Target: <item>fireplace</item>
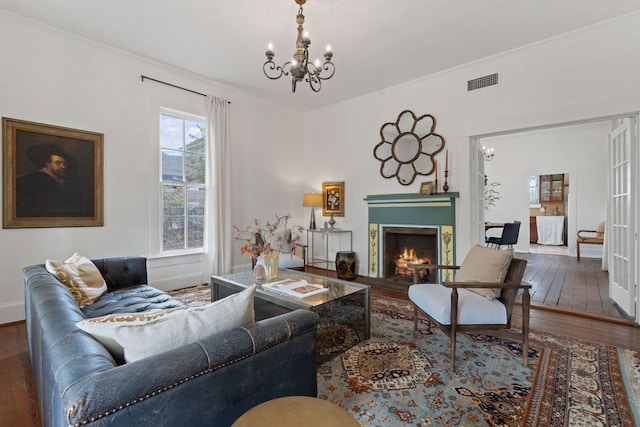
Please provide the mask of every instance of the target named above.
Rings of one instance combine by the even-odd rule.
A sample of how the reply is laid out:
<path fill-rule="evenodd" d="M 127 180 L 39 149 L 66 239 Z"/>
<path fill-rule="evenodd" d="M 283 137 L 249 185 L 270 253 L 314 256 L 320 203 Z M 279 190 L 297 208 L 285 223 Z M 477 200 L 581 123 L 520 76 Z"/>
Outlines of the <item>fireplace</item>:
<path fill-rule="evenodd" d="M 368 276 L 393 281 L 412 282 L 412 270 L 406 266 L 411 263 L 427 263 L 456 266 L 455 237 L 455 203 L 458 193 L 451 192 L 432 195 L 415 193 L 378 195 L 369 195 L 364 199 L 368 204 L 369 234 Z M 451 270 L 438 270 L 431 273 L 432 277 L 423 277 L 421 281 L 434 283 L 453 279 Z"/>
<path fill-rule="evenodd" d="M 411 283 L 413 279 L 413 271 L 408 264 L 438 264 L 438 229 L 434 227 L 383 227 L 382 246 L 381 252 L 382 256 L 382 275 L 384 279 L 392 281 L 407 282 Z M 434 282 L 425 269 L 420 282 Z"/>

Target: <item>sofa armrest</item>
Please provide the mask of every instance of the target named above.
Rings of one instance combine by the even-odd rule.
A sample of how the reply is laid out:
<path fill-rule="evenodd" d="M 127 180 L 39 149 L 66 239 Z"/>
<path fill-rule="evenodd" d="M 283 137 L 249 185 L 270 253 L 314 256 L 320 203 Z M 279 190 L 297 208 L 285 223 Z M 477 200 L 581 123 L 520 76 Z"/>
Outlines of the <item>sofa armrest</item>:
<path fill-rule="evenodd" d="M 94 420 L 91 425 L 153 425 L 205 425 L 228 426 L 247 410 L 265 401 L 288 395 L 316 396 L 317 390 L 315 362 L 317 315 L 303 309 L 206 337 L 202 341 L 86 377 L 68 386 L 62 398 L 68 424 L 79 425 Z"/>

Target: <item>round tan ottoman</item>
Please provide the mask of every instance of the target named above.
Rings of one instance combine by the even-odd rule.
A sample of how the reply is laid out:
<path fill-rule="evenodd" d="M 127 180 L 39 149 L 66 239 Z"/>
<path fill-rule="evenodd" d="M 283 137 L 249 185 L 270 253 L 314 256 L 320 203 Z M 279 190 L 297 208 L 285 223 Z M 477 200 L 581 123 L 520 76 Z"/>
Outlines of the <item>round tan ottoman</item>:
<path fill-rule="evenodd" d="M 289 396 L 265 402 L 249 410 L 233 423 L 232 427 L 267 427 L 271 426 L 284 427 L 359 427 L 360 425 L 349 413 L 338 405 L 325 400 L 303 396 Z"/>

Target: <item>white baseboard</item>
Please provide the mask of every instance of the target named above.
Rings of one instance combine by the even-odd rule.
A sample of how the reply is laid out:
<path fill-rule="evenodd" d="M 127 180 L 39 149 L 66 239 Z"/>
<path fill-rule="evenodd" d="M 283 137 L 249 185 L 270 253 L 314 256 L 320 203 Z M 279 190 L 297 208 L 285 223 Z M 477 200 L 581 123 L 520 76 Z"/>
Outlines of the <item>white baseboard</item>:
<path fill-rule="evenodd" d="M 17 302 L 6 303 L 0 305 L 0 324 L 15 322 L 25 320 L 25 310 L 24 301 L 15 301 Z"/>
<path fill-rule="evenodd" d="M 161 290 L 166 291 L 178 289 L 198 285 L 204 283 L 199 273 L 197 274 L 182 275 L 177 277 L 157 279 L 150 281 L 149 285 Z"/>
<path fill-rule="evenodd" d="M 603 255 L 603 253 L 602 246 L 595 246 L 593 245 L 589 246 L 585 245 L 581 245 L 580 253 L 580 257 L 583 258 L 598 258 L 602 259 Z M 577 256 L 577 251 L 576 253 L 576 258 Z"/>

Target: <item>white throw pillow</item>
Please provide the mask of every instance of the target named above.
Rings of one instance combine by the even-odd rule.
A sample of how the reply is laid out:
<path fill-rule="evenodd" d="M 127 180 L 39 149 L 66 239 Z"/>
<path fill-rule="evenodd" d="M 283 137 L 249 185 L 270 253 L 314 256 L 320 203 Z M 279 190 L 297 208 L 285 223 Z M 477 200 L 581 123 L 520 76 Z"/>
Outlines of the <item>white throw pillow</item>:
<path fill-rule="evenodd" d="M 84 320 L 77 323 L 79 328 L 91 334 L 107 348 L 117 360 L 131 362 L 180 347 L 199 340 L 207 336 L 253 322 L 255 318 L 253 303 L 256 285 L 254 285 L 241 292 L 203 306 L 172 309 L 145 313 L 115 314 Z"/>
<path fill-rule="evenodd" d="M 87 258 L 75 252 L 74 255 L 62 262 L 60 261 L 46 260 L 45 266 L 48 272 L 56 276 L 69 289 L 79 306 L 82 307 L 92 304 L 94 302 L 107 291 L 107 286 L 102 275 L 96 266 Z"/>
<path fill-rule="evenodd" d="M 497 250 L 478 245 L 474 245 L 468 253 L 455 276 L 455 281 L 462 282 L 499 283 L 504 282 L 506 276 L 513 257 L 513 250 Z M 499 297 L 501 293 L 501 289 L 497 288 L 476 288 L 478 289 L 468 289 L 491 300 Z"/>

